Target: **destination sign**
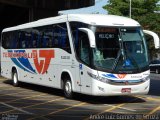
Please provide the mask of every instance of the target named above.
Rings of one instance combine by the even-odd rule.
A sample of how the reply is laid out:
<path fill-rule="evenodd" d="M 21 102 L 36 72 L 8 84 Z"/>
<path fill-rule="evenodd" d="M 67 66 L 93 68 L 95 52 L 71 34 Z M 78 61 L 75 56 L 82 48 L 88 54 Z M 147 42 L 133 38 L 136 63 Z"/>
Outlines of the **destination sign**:
<path fill-rule="evenodd" d="M 117 33 L 117 29 L 115 28 L 110 28 L 102 27 L 98 27 L 96 30 L 96 32 L 100 32 L 113 33 Z"/>
<path fill-rule="evenodd" d="M 114 38 L 114 34 L 106 33 L 101 33 L 97 36 L 101 39 L 113 39 Z"/>

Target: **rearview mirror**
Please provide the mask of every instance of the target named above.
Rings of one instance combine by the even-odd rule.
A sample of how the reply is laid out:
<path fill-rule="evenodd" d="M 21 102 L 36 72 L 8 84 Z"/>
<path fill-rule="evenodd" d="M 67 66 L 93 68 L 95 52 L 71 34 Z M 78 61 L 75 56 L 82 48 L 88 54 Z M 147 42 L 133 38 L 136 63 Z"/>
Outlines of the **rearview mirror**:
<path fill-rule="evenodd" d="M 96 46 L 95 40 L 95 36 L 92 30 L 91 30 L 87 28 L 79 28 L 79 31 L 81 31 L 87 34 L 89 39 L 90 45 L 91 48 L 95 48 Z"/>
<path fill-rule="evenodd" d="M 153 37 L 154 43 L 156 49 L 160 48 L 160 40 L 157 34 L 151 31 L 147 30 L 143 30 L 144 33 Z"/>

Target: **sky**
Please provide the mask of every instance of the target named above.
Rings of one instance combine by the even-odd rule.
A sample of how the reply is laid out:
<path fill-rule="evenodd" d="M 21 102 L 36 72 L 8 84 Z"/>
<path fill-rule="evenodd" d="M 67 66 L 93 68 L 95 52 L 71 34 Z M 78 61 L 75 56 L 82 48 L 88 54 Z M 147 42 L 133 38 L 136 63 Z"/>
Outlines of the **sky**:
<path fill-rule="evenodd" d="M 83 14 L 92 13 L 107 14 L 109 13 L 101 7 L 103 7 L 103 6 L 107 4 L 108 0 L 95 0 L 95 5 L 93 6 L 83 8 L 75 9 L 67 10 L 59 11 L 59 14 L 71 14 L 82 13 L 80 14 L 85 13 Z M 160 1 L 157 3 L 160 4 Z"/>
<path fill-rule="evenodd" d="M 70 14 L 83 13 L 87 14 L 88 13 L 95 13 L 104 14 L 108 14 L 107 11 L 102 8 L 105 4 L 106 5 L 108 0 L 95 0 L 95 5 L 93 6 L 82 8 L 78 9 L 74 9 L 70 10 L 59 11 L 59 14 Z"/>

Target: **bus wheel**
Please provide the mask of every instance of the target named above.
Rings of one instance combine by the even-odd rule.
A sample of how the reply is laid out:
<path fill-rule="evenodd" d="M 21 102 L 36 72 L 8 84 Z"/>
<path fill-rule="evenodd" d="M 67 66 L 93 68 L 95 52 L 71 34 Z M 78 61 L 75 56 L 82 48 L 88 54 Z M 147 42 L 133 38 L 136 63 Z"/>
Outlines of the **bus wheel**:
<path fill-rule="evenodd" d="M 64 94 L 66 98 L 72 98 L 73 97 L 72 84 L 70 80 L 66 80 L 65 79 L 64 84 L 63 90 L 64 88 Z"/>
<path fill-rule="evenodd" d="M 12 74 L 13 86 L 17 87 L 18 85 L 18 75 L 16 70 L 14 70 Z"/>

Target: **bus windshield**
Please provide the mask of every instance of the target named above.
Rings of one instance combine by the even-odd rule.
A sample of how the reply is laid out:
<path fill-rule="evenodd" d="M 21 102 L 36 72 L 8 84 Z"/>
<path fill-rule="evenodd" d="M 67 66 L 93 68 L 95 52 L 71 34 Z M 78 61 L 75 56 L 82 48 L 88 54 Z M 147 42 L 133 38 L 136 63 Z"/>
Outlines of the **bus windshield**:
<path fill-rule="evenodd" d="M 99 69 L 114 73 L 118 73 L 123 74 L 128 73 L 136 73 L 144 71 L 148 69 L 149 69 L 148 63 L 149 64 L 145 39 L 142 31 L 140 27 L 131 27 L 121 28 L 115 27 L 117 28 L 111 27 L 97 27 L 93 30 L 95 30 L 96 44 L 96 48 L 94 48 L 92 49 L 93 57 L 93 65 L 98 69 Z"/>

